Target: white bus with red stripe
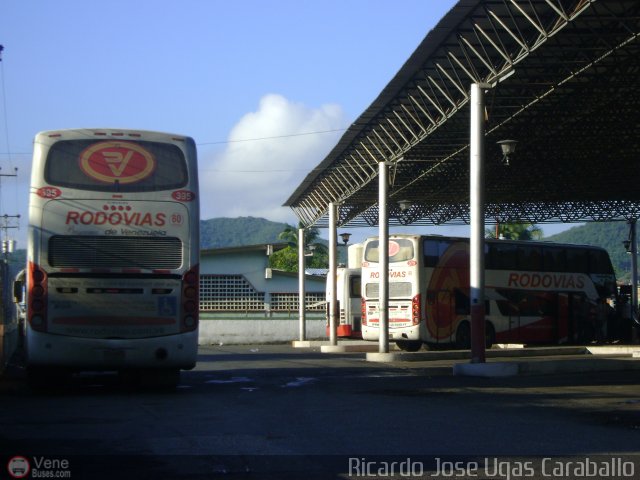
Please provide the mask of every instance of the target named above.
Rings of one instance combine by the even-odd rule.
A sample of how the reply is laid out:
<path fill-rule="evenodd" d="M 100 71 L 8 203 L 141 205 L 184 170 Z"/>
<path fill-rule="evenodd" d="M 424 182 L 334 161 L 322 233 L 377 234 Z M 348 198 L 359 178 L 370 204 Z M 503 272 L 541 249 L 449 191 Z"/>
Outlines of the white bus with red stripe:
<path fill-rule="evenodd" d="M 577 245 L 487 239 L 485 257 L 485 305 L 487 346 L 495 342 L 522 344 L 584 342 L 599 338 L 604 327 L 598 319 L 597 308 L 616 295 L 616 279 L 608 253 L 603 248 Z M 466 348 L 470 347 L 469 239 L 439 236 L 390 235 L 388 244 L 389 266 L 389 338 L 404 350 L 418 350 L 423 343 L 431 345 L 443 344 Z M 362 269 L 362 335 L 365 340 L 379 340 L 378 278 L 378 238 L 370 238 L 365 242 Z"/>
<path fill-rule="evenodd" d="M 91 370 L 137 371 L 177 381 L 179 369 L 192 369 L 196 364 L 198 332 L 199 246 L 199 209 L 196 150 L 194 140 L 185 136 L 138 130 L 80 129 L 42 132 L 35 137 L 30 193 L 25 340 L 28 372 L 34 378 L 45 378 L 54 371 Z"/>

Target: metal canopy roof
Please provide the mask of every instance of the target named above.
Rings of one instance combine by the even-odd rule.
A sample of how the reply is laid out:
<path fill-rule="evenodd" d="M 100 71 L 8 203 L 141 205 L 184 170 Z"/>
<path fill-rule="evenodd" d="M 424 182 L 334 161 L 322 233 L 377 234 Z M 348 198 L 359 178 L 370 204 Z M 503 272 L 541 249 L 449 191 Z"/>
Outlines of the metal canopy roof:
<path fill-rule="evenodd" d="M 413 224 L 428 225 L 469 223 L 469 93 L 471 83 L 491 83 L 486 95 L 485 183 L 486 223 L 515 221 L 536 223 L 620 220 L 640 217 L 640 2 L 636 0 L 460 0 L 428 35 L 371 106 L 350 127 L 327 157 L 308 175 L 284 205 L 291 207 L 304 225 L 326 226 L 329 202 L 341 204 L 337 220 L 340 226 L 375 226 L 378 221 L 378 161 L 390 162 L 389 212 L 391 225 Z M 506 166 L 497 140 L 517 139 L 517 150 Z M 402 213 L 397 201 L 410 199 L 412 206 Z"/>

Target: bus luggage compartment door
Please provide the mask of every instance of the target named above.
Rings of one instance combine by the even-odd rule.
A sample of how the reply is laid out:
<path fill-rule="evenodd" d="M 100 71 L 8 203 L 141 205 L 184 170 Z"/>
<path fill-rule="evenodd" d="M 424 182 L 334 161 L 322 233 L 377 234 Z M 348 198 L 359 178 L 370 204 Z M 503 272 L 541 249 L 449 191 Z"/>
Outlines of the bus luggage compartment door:
<path fill-rule="evenodd" d="M 455 330 L 455 322 L 456 318 L 455 305 L 450 290 L 430 290 L 427 295 L 427 320 L 432 326 L 429 330 L 434 342 L 437 343 L 448 343 L 452 341 Z"/>

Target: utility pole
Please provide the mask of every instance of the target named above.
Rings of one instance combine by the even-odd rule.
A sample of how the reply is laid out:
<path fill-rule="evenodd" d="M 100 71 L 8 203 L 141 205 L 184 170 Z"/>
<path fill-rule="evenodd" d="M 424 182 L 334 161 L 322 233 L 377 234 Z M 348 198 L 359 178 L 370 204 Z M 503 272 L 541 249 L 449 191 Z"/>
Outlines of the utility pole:
<path fill-rule="evenodd" d="M 0 301 L 2 305 L 1 313 L 3 318 L 0 319 L 0 326 L 3 330 L 4 325 L 10 323 L 12 314 L 10 306 L 12 303 L 10 289 L 11 282 L 10 281 L 9 254 L 15 250 L 15 240 L 9 240 L 8 230 L 18 228 L 18 221 L 21 215 L 9 215 L 5 214 L 0 217 L 0 223 L 2 254 L 0 262 L 0 283 L 2 290 Z M 6 99 L 4 85 L 4 75 L 2 76 L 0 85 L 1 89 L 5 123 L 5 132 L 7 136 L 7 150 L 10 156 L 7 121 L 6 106 Z M 17 168 L 15 168 L 14 173 L 10 174 L 0 173 L 0 181 L 5 177 L 17 177 Z M 0 62 L 2 62 L 2 53 L 4 50 L 4 46 L 0 44 Z M 0 342 L 4 343 L 4 335 L 0 335 Z M 0 73 L 4 74 L 0 68 Z M 4 360 L 0 358 L 0 361 Z"/>

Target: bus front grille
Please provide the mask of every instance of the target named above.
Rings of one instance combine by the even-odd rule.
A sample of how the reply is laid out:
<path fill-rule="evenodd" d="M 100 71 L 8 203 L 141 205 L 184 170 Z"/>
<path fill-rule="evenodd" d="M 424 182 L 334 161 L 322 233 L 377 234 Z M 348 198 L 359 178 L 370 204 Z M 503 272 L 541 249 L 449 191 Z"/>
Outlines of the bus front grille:
<path fill-rule="evenodd" d="M 48 260 L 51 266 L 57 268 L 130 268 L 153 269 L 176 269 L 182 266 L 182 243 L 179 238 L 171 237 L 101 236 L 52 236 L 49 241 Z"/>

